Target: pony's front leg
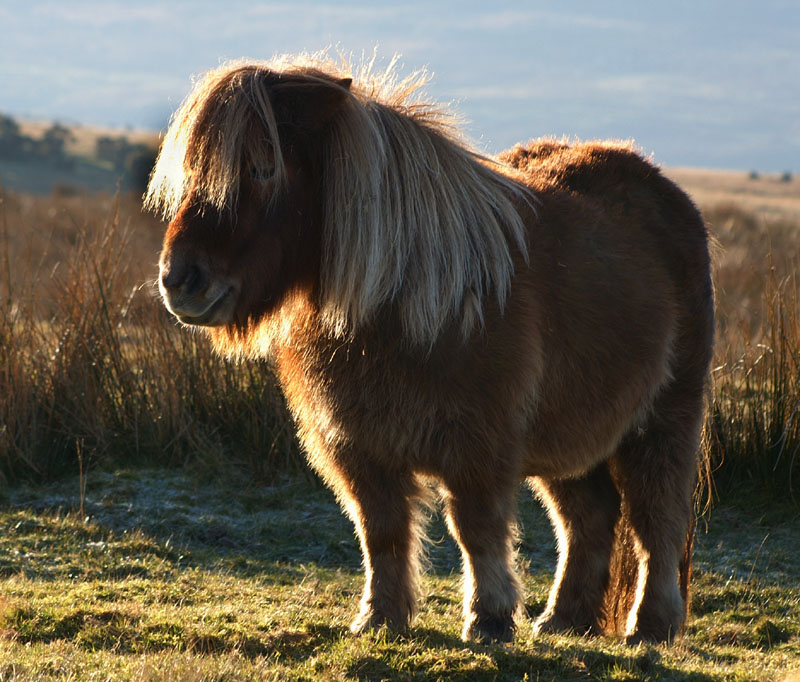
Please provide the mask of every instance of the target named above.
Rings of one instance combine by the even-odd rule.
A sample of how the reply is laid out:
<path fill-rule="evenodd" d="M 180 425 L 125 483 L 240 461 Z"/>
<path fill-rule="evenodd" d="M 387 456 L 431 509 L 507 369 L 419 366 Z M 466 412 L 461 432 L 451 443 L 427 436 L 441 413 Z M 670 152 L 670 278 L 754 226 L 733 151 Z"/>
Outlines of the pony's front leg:
<path fill-rule="evenodd" d="M 510 641 L 515 633 L 514 614 L 518 605 L 518 583 L 513 567 L 514 518 L 516 479 L 500 483 L 488 475 L 467 485 L 462 481 L 455 483 L 446 480 L 448 492 L 445 498 L 448 527 L 462 550 L 464 577 L 464 625 L 462 634 L 463 640 L 493 641 Z"/>
<path fill-rule="evenodd" d="M 385 625 L 394 630 L 401 630 L 407 627 L 416 605 L 420 547 L 422 533 L 420 507 L 421 488 L 410 472 L 388 471 L 362 461 L 347 478 L 340 493 L 344 507 L 353 521 L 361 544 L 365 571 L 365 583 L 360 612 L 350 628 L 355 633 Z"/>

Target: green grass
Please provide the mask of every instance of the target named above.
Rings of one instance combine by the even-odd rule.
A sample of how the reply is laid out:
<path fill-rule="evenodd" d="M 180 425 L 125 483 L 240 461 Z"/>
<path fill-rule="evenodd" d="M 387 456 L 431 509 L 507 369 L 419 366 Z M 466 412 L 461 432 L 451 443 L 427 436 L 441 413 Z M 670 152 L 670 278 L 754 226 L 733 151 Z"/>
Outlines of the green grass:
<path fill-rule="evenodd" d="M 693 614 L 685 637 L 675 645 L 627 647 L 615 638 L 533 637 L 529 618 L 522 618 L 516 640 L 508 646 L 487 646 L 460 642 L 459 556 L 439 517 L 432 519 L 430 557 L 419 614 L 408 633 L 395 636 L 385 631 L 354 637 L 347 631 L 363 585 L 359 552 L 350 526 L 327 491 L 301 477 L 285 477 L 270 486 L 256 485 L 233 473 L 215 481 L 177 469 L 89 470 L 81 513 L 81 482 L 77 477 L 45 486 L 6 488 L 0 504 L 0 680 L 56 679 L 337 680 L 521 680 L 601 679 L 774 680 L 800 666 L 800 534 L 796 518 L 755 518 L 729 507 L 715 509 L 698 536 Z M 520 553 L 525 576 L 525 608 L 531 618 L 543 608 L 556 555 L 547 520 L 528 494 L 520 493 L 520 516 L 524 533 Z"/>

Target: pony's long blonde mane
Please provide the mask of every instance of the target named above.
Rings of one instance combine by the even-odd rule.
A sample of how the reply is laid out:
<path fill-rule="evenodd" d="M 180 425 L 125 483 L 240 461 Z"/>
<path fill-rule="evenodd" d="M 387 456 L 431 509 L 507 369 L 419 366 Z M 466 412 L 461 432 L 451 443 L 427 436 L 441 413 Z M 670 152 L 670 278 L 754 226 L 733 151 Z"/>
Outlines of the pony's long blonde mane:
<path fill-rule="evenodd" d="M 359 69 L 319 56 L 281 56 L 269 62 L 232 62 L 204 75 L 171 120 L 146 196 L 146 205 L 172 219 L 189 191 L 218 208 L 235 207 L 242 163 L 269 164 L 274 171 L 272 186 L 276 194 L 286 180 L 275 115 L 260 74 L 270 72 L 303 77 L 336 87 L 335 80 L 351 76 L 355 79 L 344 102 L 320 137 L 324 174 L 324 235 L 320 306 L 325 324 L 335 335 L 348 336 L 370 321 L 381 307 L 391 303 L 400 314 L 407 341 L 430 345 L 445 325 L 457 321 L 466 335 L 482 320 L 485 300 L 491 293 L 503 307 L 513 275 L 512 247 L 527 255 L 524 224 L 514 204 L 534 200 L 511 170 L 471 149 L 462 136 L 449 110 L 421 102 L 417 92 L 429 80 L 423 71 L 401 79 L 396 74 L 395 61 L 377 75 L 370 61 Z"/>

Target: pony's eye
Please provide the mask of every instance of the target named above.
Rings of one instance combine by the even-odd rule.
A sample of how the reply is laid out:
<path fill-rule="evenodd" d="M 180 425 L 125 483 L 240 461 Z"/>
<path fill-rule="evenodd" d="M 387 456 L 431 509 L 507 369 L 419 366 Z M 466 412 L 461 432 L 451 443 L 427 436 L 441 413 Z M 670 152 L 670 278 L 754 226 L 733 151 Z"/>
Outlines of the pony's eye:
<path fill-rule="evenodd" d="M 260 166 L 251 166 L 249 172 L 251 179 L 257 182 L 265 182 L 269 180 L 273 177 L 275 171 L 274 167 Z"/>

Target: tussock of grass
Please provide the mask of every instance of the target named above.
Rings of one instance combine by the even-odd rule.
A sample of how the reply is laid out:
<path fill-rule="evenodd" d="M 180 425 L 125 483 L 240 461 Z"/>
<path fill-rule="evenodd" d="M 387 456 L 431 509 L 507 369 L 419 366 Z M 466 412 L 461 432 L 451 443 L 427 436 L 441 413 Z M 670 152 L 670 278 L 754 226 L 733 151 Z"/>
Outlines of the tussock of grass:
<path fill-rule="evenodd" d="M 108 457 L 127 462 L 190 464 L 212 471 L 234 460 L 261 476 L 290 468 L 296 460 L 290 426 L 269 369 L 263 364 L 226 365 L 213 355 L 203 337 L 181 331 L 154 299 L 152 253 L 145 257 L 136 247 L 137 236 L 116 203 L 102 222 L 76 223 L 68 240 L 54 235 L 51 243 L 64 247 L 48 272 L 18 258 L 23 246 L 9 244 L 10 232 L 19 243 L 19 229 L 36 233 L 26 220 L 36 220 L 36 212 L 0 213 L 2 276 L 0 280 L 0 475 L 12 480 L 31 478 L 46 480 L 81 467 L 91 467 Z M 51 262 L 57 257 L 41 243 L 41 260 Z M 9 225 L 10 217 L 20 224 Z"/>
<path fill-rule="evenodd" d="M 773 273 L 767 273 L 760 316 L 764 322 L 755 336 L 744 328 L 737 337 L 729 331 L 717 354 L 717 364 L 714 374 L 714 394 L 709 416 L 707 432 L 714 478 L 718 493 L 724 498 L 744 497 L 749 500 L 759 499 L 763 502 L 789 501 L 797 505 L 800 501 L 800 284 L 793 275 L 778 283 Z"/>

